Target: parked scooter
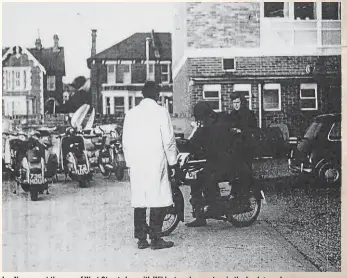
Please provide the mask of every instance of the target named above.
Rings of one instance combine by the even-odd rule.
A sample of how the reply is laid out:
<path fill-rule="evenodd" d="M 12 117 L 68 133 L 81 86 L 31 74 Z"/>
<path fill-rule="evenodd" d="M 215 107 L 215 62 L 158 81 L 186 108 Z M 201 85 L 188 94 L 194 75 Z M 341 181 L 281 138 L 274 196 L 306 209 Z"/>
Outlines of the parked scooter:
<path fill-rule="evenodd" d="M 89 111 L 91 107 L 88 105 L 83 105 L 75 112 L 71 119 L 71 127 L 67 128 L 66 133 L 61 136 L 61 165 L 63 170 L 65 174 L 65 182 L 68 176 L 73 180 L 77 181 L 80 187 L 86 187 L 93 175 L 91 169 L 88 156 L 86 149 L 82 131 L 83 129 L 83 122 Z M 94 108 L 93 108 L 89 119 L 87 123 L 84 127 L 90 127 L 90 126 L 94 120 L 95 114 Z"/>
<path fill-rule="evenodd" d="M 48 147 L 47 145 L 39 141 L 40 133 L 36 132 L 32 135 L 28 136 L 27 140 L 23 141 L 16 155 L 16 163 L 19 164 L 15 166 L 16 184 L 16 188 L 14 192 L 16 194 L 18 191 L 19 184 L 25 192 L 30 192 L 30 196 L 32 201 L 38 201 L 38 194 L 43 194 L 44 190 L 48 195 L 48 179 L 46 175 L 46 171 L 45 152 Z"/>
<path fill-rule="evenodd" d="M 103 176 L 110 177 L 114 171 L 117 180 L 122 180 L 124 176 L 124 173 L 126 166 L 125 160 L 122 147 L 121 140 L 119 132 L 115 131 L 111 131 L 110 133 L 106 133 L 100 126 L 99 129 L 103 132 L 102 139 L 101 143 L 95 143 L 93 142 L 96 147 L 100 149 L 99 153 L 98 162 L 99 169 Z"/>

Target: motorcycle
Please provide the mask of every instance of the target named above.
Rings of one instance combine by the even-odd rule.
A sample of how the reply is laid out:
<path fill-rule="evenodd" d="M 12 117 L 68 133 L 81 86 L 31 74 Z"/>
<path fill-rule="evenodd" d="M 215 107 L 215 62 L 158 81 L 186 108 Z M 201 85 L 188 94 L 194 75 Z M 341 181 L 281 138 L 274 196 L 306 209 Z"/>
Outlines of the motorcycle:
<path fill-rule="evenodd" d="M 228 222 L 237 227 L 246 227 L 252 225 L 257 219 L 261 210 L 262 202 L 265 198 L 263 191 L 258 188 L 255 183 L 251 186 L 249 193 L 246 197 L 248 204 L 247 208 L 242 208 L 238 207 L 238 201 L 235 197 L 236 195 L 233 189 L 233 185 L 235 186 L 239 179 L 237 178 L 218 183 L 220 193 L 216 200 L 216 204 L 214 207 L 209 204 L 204 195 L 204 215 L 206 219 L 214 219 Z M 162 236 L 166 236 L 172 233 L 180 222 L 184 222 L 184 198 L 180 186 L 187 185 L 192 185 L 197 182 L 197 176 L 199 172 L 203 170 L 206 163 L 206 159 L 194 159 L 193 155 L 188 152 L 184 153 L 180 152 L 178 155 L 179 168 L 170 173 L 170 178 L 174 204 L 168 210 L 163 223 Z M 195 217 L 195 213 L 193 210 L 193 217 Z"/>
<path fill-rule="evenodd" d="M 125 160 L 122 148 L 121 139 L 117 131 L 111 131 L 109 134 L 105 133 L 103 129 L 100 126 L 99 129 L 103 132 L 102 139 L 101 143 L 94 143 L 96 147 L 100 149 L 98 159 L 98 166 L 103 176 L 110 177 L 114 171 L 116 177 L 119 181 L 123 179 L 124 175 L 124 171 L 126 166 Z"/>
<path fill-rule="evenodd" d="M 93 175 L 85 145 L 85 143 L 82 130 L 83 130 L 83 123 L 84 119 L 87 115 L 90 109 L 90 105 L 83 105 L 75 112 L 71 119 L 71 127 L 67 128 L 65 134 L 60 135 L 61 141 L 61 163 L 62 169 L 65 174 L 65 182 L 68 176 L 73 180 L 77 181 L 82 188 L 87 187 L 87 185 L 92 178 Z M 91 114 L 85 128 L 89 128 L 94 120 L 95 111 L 93 107 Z"/>

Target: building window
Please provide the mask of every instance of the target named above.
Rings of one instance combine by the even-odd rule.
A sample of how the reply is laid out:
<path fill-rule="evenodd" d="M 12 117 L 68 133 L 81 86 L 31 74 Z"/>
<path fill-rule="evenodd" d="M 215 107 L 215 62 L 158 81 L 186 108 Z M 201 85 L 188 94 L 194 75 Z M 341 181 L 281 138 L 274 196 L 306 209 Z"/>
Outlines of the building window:
<path fill-rule="evenodd" d="M 169 83 L 170 81 L 170 69 L 169 64 L 162 64 L 160 65 L 161 67 L 161 83 Z"/>
<path fill-rule="evenodd" d="M 155 79 L 155 65 L 151 63 L 150 63 L 148 67 L 148 73 L 147 80 L 149 80 L 154 81 Z"/>
<path fill-rule="evenodd" d="M 47 90 L 50 91 L 55 91 L 56 89 L 56 81 L 55 76 L 48 76 L 47 79 Z"/>
<path fill-rule="evenodd" d="M 328 140 L 333 141 L 341 141 L 341 122 L 337 122 L 335 123 L 334 123 L 328 135 Z"/>
<path fill-rule="evenodd" d="M 140 105 L 141 100 L 142 102 L 143 97 L 135 97 L 135 105 L 136 107 L 139 103 Z"/>
<path fill-rule="evenodd" d="M 234 84 L 233 88 L 233 92 L 236 93 L 240 94 L 247 102 L 247 106 L 251 111 L 252 109 L 252 99 L 251 88 L 251 84 Z"/>
<path fill-rule="evenodd" d="M 4 85 L 3 83 L 4 88 L 8 91 L 18 91 L 29 90 L 30 82 L 29 83 L 30 77 L 30 68 L 28 67 L 16 67 L 14 68 L 5 68 L 3 69 L 4 73 L 3 74 L 5 79 Z"/>
<path fill-rule="evenodd" d="M 110 101 L 110 97 L 107 97 L 105 98 L 106 102 L 106 109 L 105 114 L 108 114 L 106 115 L 110 114 L 110 107 L 111 109 Z"/>
<path fill-rule="evenodd" d="M 269 18 L 288 18 L 289 16 L 289 3 L 287 2 L 264 2 L 264 17 Z"/>
<path fill-rule="evenodd" d="M 317 84 L 301 84 L 300 87 L 300 96 L 301 110 L 317 110 L 318 108 L 317 89 Z"/>
<path fill-rule="evenodd" d="M 322 2 L 322 19 L 325 20 L 341 20 L 341 3 L 339 2 Z"/>
<path fill-rule="evenodd" d="M 316 15 L 316 9 L 315 7 L 316 3 L 312 2 L 294 2 L 294 18 L 297 20 L 313 20 L 317 18 Z"/>
<path fill-rule="evenodd" d="M 115 64 L 111 64 L 107 66 L 107 83 L 110 84 L 115 84 L 116 82 L 116 66 Z"/>
<path fill-rule="evenodd" d="M 124 97 L 123 96 L 121 97 L 114 97 L 114 114 L 118 116 L 120 116 L 124 115 L 125 111 Z"/>
<path fill-rule="evenodd" d="M 214 111 L 219 112 L 222 110 L 221 105 L 221 85 L 216 85 L 218 84 L 214 85 L 204 85 L 203 88 L 203 97 L 204 101 L 206 101 L 210 104 Z"/>
<path fill-rule="evenodd" d="M 131 84 L 131 65 L 129 64 L 125 64 L 121 66 L 123 66 L 123 84 Z"/>
<path fill-rule="evenodd" d="M 223 59 L 223 70 L 226 71 L 235 71 L 236 69 L 236 62 L 234 58 L 227 58 Z"/>
<path fill-rule="evenodd" d="M 265 84 L 263 90 L 263 107 L 265 111 L 281 111 L 281 89 L 280 84 Z"/>

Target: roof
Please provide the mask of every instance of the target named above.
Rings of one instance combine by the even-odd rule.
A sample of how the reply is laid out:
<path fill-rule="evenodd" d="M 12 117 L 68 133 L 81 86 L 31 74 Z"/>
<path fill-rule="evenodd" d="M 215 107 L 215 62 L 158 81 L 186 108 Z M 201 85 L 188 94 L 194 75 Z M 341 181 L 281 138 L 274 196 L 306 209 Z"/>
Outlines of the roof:
<path fill-rule="evenodd" d="M 27 49 L 38 61 L 45 69 L 48 75 L 53 73 L 57 74 L 57 73 L 62 75 L 65 76 L 65 66 L 64 47 L 59 47 L 59 51 L 57 52 L 53 51 L 53 47 L 49 47 L 51 48 L 43 48 L 39 50 L 35 48 L 27 48 Z M 8 51 L 9 47 L 5 47 L 7 48 L 2 48 L 2 56 L 4 56 L 7 51 Z"/>
<path fill-rule="evenodd" d="M 39 50 L 35 48 L 28 49 L 39 62 L 43 65 L 46 70 L 48 75 L 51 73 L 58 73 L 64 76 L 65 76 L 65 64 L 64 49 L 63 47 L 59 47 L 59 51 L 55 52 L 52 47 L 49 48 L 43 48 Z"/>
<path fill-rule="evenodd" d="M 152 38 L 152 33 L 134 33 L 133 35 L 114 45 L 98 53 L 93 57 L 87 58 L 88 66 L 93 59 L 98 60 L 146 60 L 146 37 Z M 171 61 L 172 59 L 171 37 L 171 33 L 154 33 L 154 40 L 160 54 L 160 60 L 167 60 Z M 149 60 L 156 60 L 154 48 L 151 41 L 150 46 Z"/>

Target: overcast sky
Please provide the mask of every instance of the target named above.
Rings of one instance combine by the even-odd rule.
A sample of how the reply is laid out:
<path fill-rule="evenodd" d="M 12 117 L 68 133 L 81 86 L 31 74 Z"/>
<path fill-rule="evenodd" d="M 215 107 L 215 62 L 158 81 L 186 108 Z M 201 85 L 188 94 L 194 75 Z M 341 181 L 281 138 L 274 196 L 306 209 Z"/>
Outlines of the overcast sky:
<path fill-rule="evenodd" d="M 43 47 L 49 47 L 53 46 L 53 37 L 56 33 L 59 37 L 59 45 L 65 47 L 66 76 L 65 81 L 70 82 L 78 75 L 89 76 L 89 71 L 87 67 L 86 60 L 90 56 L 91 44 L 91 29 L 97 29 L 97 53 L 111 46 L 136 32 L 149 32 L 153 29 L 159 32 L 172 32 L 173 26 L 173 11 L 172 7 L 173 3 L 62 3 L 3 3 L 2 10 L 2 46 L 5 47 L 19 44 L 29 48 L 35 46 L 35 41 L 38 36 L 38 30 L 42 41 Z"/>

